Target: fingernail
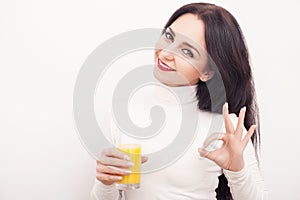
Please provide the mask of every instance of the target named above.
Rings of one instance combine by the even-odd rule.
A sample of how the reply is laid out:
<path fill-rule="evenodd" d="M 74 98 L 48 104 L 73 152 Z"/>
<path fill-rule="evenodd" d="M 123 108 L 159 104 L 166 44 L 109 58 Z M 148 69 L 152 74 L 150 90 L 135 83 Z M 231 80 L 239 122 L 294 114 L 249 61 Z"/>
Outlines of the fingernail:
<path fill-rule="evenodd" d="M 130 157 L 128 155 L 124 155 L 124 159 L 130 161 Z"/>
<path fill-rule="evenodd" d="M 127 174 L 131 174 L 131 171 L 129 170 L 123 170 L 123 172 Z"/>
<path fill-rule="evenodd" d="M 224 105 L 226 107 L 228 107 L 228 103 L 226 101 Z"/>
<path fill-rule="evenodd" d="M 198 148 L 199 155 L 202 157 L 204 157 L 203 154 L 204 153 L 202 148 Z"/>
<path fill-rule="evenodd" d="M 118 180 L 122 180 L 124 178 L 122 176 L 118 176 L 117 178 Z"/>
<path fill-rule="evenodd" d="M 127 165 L 131 167 L 134 166 L 134 163 L 130 162 L 128 162 Z"/>
<path fill-rule="evenodd" d="M 246 106 L 245 106 L 241 109 L 244 111 L 246 111 Z"/>

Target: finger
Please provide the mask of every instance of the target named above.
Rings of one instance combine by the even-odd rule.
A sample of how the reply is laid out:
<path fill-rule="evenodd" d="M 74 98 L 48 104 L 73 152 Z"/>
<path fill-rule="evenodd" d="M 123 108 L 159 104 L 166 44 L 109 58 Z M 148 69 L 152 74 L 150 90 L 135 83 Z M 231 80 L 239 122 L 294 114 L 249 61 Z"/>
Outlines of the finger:
<path fill-rule="evenodd" d="M 128 175 L 132 173 L 131 172 L 129 169 L 119 168 L 112 166 L 105 166 L 103 165 L 96 168 L 96 169 L 98 173 L 103 173 L 112 175 L 116 176 L 120 175 L 120 176 L 124 175 Z"/>
<path fill-rule="evenodd" d="M 100 163 L 103 165 L 109 166 L 113 166 L 121 168 L 128 168 L 133 166 L 134 164 L 132 162 L 124 160 L 118 158 L 102 156 L 99 160 L 99 164 Z"/>
<path fill-rule="evenodd" d="M 217 140 L 223 140 L 223 139 L 225 135 L 224 133 L 214 133 L 212 134 L 208 137 L 206 139 L 203 144 L 204 149 L 205 148 L 208 147 L 211 143 Z"/>
<path fill-rule="evenodd" d="M 246 135 L 242 141 L 244 146 L 245 148 L 247 144 L 251 138 L 257 126 L 256 125 L 252 125 L 249 129 Z"/>
<path fill-rule="evenodd" d="M 148 161 L 148 157 L 146 156 L 142 156 L 141 158 L 141 162 L 144 163 Z"/>
<path fill-rule="evenodd" d="M 242 134 L 244 125 L 244 121 L 246 109 L 246 107 L 243 107 L 240 111 L 238 119 L 238 123 L 236 129 L 236 133 Z"/>
<path fill-rule="evenodd" d="M 200 153 L 200 156 L 208 159 L 212 161 L 214 161 L 216 157 L 216 151 L 207 151 L 203 148 L 198 148 L 198 152 Z"/>
<path fill-rule="evenodd" d="M 122 152 L 115 148 L 106 148 L 108 149 L 104 149 L 102 152 L 102 156 L 103 155 L 107 157 L 112 157 L 122 159 L 124 160 L 128 160 L 129 162 L 130 159 L 128 155 L 126 153 Z"/>
<path fill-rule="evenodd" d="M 203 148 L 198 148 L 198 152 L 199 152 L 201 157 L 207 158 L 207 157 L 209 154 L 210 153 Z"/>
<path fill-rule="evenodd" d="M 234 128 L 232 123 L 230 119 L 228 107 L 228 103 L 226 102 L 223 107 L 223 115 L 225 123 L 225 127 L 226 133 L 234 133 Z"/>
<path fill-rule="evenodd" d="M 121 181 L 124 178 L 121 176 L 115 176 L 107 174 L 102 174 L 101 172 L 100 174 L 96 174 L 96 176 L 97 180 L 98 180 L 104 183 L 105 184 L 111 184 L 115 182 Z"/>

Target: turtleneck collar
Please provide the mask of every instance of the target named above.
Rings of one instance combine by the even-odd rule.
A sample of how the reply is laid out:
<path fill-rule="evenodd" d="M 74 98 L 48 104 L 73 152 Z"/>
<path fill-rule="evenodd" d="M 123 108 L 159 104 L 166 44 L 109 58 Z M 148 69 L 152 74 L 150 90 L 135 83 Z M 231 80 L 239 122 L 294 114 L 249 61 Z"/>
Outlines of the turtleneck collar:
<path fill-rule="evenodd" d="M 196 93 L 197 91 L 197 85 L 181 86 L 176 86 L 178 87 L 172 86 L 168 86 L 164 84 L 158 84 L 158 85 L 154 87 L 154 95 L 153 97 L 161 103 L 169 105 L 181 105 L 198 102 L 197 101 Z"/>

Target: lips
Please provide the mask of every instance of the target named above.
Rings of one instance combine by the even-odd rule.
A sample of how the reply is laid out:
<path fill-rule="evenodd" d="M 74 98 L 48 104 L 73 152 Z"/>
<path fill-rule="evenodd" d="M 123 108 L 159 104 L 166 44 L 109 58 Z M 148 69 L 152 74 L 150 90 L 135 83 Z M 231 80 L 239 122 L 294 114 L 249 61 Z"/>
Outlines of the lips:
<path fill-rule="evenodd" d="M 158 58 L 157 65 L 160 70 L 165 71 L 177 71 L 171 68 L 161 60 Z"/>

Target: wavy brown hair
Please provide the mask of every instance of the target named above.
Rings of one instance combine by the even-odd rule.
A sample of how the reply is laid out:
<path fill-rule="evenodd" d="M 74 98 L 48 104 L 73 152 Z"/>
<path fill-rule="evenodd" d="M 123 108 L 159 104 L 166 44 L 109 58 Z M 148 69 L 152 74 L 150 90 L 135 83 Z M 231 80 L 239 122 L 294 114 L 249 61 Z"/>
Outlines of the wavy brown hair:
<path fill-rule="evenodd" d="M 207 52 L 214 64 L 208 67 L 217 72 L 210 81 L 203 82 L 199 80 L 197 88 L 197 92 L 198 106 L 200 110 L 218 113 L 222 113 L 222 106 L 227 101 L 229 105 L 229 113 L 235 113 L 238 117 L 240 109 L 244 106 L 247 107 L 244 124 L 247 130 L 255 123 L 257 127 L 251 139 L 256 151 L 256 157 L 258 155 L 257 150 L 260 142 L 258 109 L 255 98 L 255 91 L 251 68 L 249 62 L 248 52 L 243 34 L 239 25 L 235 18 L 226 10 L 222 7 L 207 3 L 192 3 L 183 6 L 174 12 L 164 27 L 165 29 L 171 25 L 177 18 L 186 13 L 190 13 L 195 15 L 205 23 L 205 39 Z M 219 185 L 216 189 L 217 199 L 222 200 L 233 199 L 226 178 L 223 173 L 219 178 Z"/>

